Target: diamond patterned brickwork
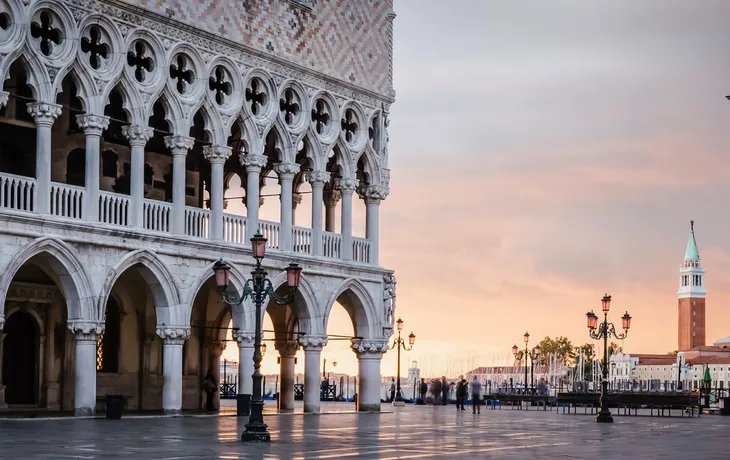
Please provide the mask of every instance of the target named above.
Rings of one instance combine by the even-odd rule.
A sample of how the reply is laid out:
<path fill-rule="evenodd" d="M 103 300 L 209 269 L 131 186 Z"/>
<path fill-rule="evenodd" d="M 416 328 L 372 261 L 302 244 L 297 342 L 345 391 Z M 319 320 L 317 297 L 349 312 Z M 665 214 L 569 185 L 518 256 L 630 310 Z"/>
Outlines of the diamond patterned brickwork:
<path fill-rule="evenodd" d="M 126 0 L 126 3 L 141 7 L 239 43 L 285 59 L 388 97 L 392 96 L 392 27 L 393 19 L 392 0 L 314 0 L 311 7 L 301 6 L 290 0 Z"/>

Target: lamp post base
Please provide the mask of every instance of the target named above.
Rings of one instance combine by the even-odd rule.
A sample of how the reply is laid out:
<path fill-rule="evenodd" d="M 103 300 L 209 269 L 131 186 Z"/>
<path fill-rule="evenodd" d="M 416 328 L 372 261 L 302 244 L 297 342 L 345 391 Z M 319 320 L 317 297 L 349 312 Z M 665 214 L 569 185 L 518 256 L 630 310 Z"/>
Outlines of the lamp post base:
<path fill-rule="evenodd" d="M 613 418 L 610 412 L 611 411 L 600 411 L 594 420 L 597 423 L 613 423 Z"/>
<path fill-rule="evenodd" d="M 247 425 L 247 430 L 242 433 L 241 440 L 243 442 L 270 442 L 271 440 L 270 434 L 264 427 L 264 431 L 258 432 L 260 431 L 249 431 Z"/>

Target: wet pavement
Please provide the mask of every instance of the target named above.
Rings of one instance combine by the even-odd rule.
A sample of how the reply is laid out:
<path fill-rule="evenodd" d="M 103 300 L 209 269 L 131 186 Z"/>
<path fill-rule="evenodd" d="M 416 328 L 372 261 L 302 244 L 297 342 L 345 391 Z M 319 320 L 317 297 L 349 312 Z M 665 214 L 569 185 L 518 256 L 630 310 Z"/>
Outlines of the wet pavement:
<path fill-rule="evenodd" d="M 401 408 L 383 407 L 389 413 L 373 414 L 348 413 L 351 404 L 324 403 L 323 410 L 338 411 L 319 415 L 273 414 L 266 416 L 272 437 L 271 444 L 248 444 L 239 441 L 246 419 L 228 416 L 126 417 L 121 420 L 89 419 L 29 419 L 0 421 L 0 458 L 27 459 L 87 459 L 112 458 L 177 460 L 188 459 L 247 459 L 251 458 L 332 459 L 353 457 L 372 459 L 482 458 L 487 459 L 625 459 L 629 458 L 652 459 L 730 459 L 727 443 L 730 417 L 708 416 L 697 418 L 616 417 L 613 425 L 596 425 L 590 416 L 557 414 L 549 411 L 483 410 L 481 415 L 473 415 L 471 411 L 457 412 L 453 407 L 410 406 Z"/>

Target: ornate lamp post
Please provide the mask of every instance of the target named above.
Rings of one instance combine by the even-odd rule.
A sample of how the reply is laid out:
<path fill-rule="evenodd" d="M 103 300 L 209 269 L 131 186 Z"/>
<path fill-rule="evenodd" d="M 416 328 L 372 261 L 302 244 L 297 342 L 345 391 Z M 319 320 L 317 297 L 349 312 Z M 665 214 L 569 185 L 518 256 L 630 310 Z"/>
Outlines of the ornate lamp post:
<path fill-rule="evenodd" d="M 213 267 L 217 286 L 224 302 L 236 307 L 240 306 L 246 298 L 251 297 L 255 305 L 255 327 L 253 389 L 250 418 L 241 437 L 242 441 L 270 442 L 270 436 L 263 418 L 262 377 L 260 370 L 261 362 L 266 345 L 262 343 L 262 330 L 261 309 L 265 300 L 270 298 L 280 305 L 285 305 L 292 302 L 299 286 L 302 268 L 293 262 L 286 268 L 288 290 L 284 296 L 280 297 L 275 296 L 272 284 L 267 277 L 267 272 L 262 268 L 261 263 L 264 258 L 267 239 L 258 232 L 251 239 L 253 256 L 256 261 L 256 266 L 251 273 L 252 278 L 245 283 L 243 292 L 239 294 L 230 284 L 230 266 L 221 259 Z"/>
<path fill-rule="evenodd" d="M 400 367 L 401 348 L 406 351 L 411 351 L 414 344 L 416 336 L 411 332 L 408 337 L 408 346 L 406 345 L 405 340 L 401 338 L 401 333 L 403 326 L 403 320 L 400 318 L 396 321 L 398 333 L 398 337 L 390 348 L 391 350 L 397 347 L 397 361 L 396 396 L 394 403 L 404 403 L 401 394 L 400 378 L 401 380 Z"/>
<path fill-rule="evenodd" d="M 596 340 L 603 338 L 604 343 L 600 405 L 600 411 L 595 419 L 595 422 L 604 423 L 612 423 L 613 419 L 609 408 L 608 397 L 608 340 L 609 336 L 615 337 L 616 339 L 621 340 L 627 336 L 631 321 L 631 316 L 626 312 L 622 317 L 622 323 L 623 333 L 616 333 L 615 326 L 607 321 L 607 314 L 610 309 L 611 296 L 606 293 L 602 299 L 602 310 L 604 314 L 604 321 L 598 325 L 598 317 L 592 310 L 586 314 L 590 337 Z"/>
<path fill-rule="evenodd" d="M 525 352 L 520 352 L 517 345 L 513 345 L 512 349 L 514 356 L 517 361 L 521 361 L 523 356 L 524 356 L 525 366 L 525 377 L 524 382 L 525 390 L 525 394 L 528 394 L 528 357 L 530 360 L 530 382 L 532 386 L 534 384 L 533 380 L 534 376 L 533 368 L 535 362 L 538 358 L 540 353 L 540 349 L 539 345 L 535 346 L 531 351 L 528 350 L 528 346 L 530 334 L 527 331 L 523 336 L 525 344 Z M 520 354 L 524 355 L 520 356 Z"/>

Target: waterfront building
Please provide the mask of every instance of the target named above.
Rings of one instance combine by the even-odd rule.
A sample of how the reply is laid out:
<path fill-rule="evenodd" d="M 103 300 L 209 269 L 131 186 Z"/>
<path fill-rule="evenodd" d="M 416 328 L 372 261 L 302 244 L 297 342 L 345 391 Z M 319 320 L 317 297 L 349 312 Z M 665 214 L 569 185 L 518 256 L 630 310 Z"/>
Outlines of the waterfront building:
<path fill-rule="evenodd" d="M 379 206 L 389 193 L 387 116 L 392 102 L 393 1 L 284 0 L 195 2 L 183 0 L 0 0 L 0 265 L 0 409 L 30 407 L 92 415 L 107 393 L 125 395 L 128 409 L 163 410 L 168 413 L 201 408 L 202 381 L 209 371 L 220 382 L 220 360 L 230 326 L 240 351 L 238 376 L 240 400 L 250 397 L 255 314 L 250 301 L 235 309 L 223 303 L 213 280 L 212 264 L 223 256 L 231 267 L 231 280 L 240 291 L 253 264 L 249 239 L 259 229 L 269 239 L 265 266 L 278 292 L 285 283 L 284 269 L 292 260 L 303 266 L 301 286 L 291 306 L 266 305 L 274 327 L 274 348 L 281 356 L 281 409 L 293 409 L 294 353 L 305 349 L 305 412 L 319 412 L 320 352 L 327 344 L 327 321 L 335 302 L 347 309 L 354 326 L 352 347 L 359 361 L 358 391 L 359 410 L 380 410 L 380 363 L 393 330 L 395 285 L 393 272 L 379 265 Z M 353 209 L 360 205 L 367 216 L 362 239 L 353 228 Z M 276 222 L 258 218 L 264 200 L 279 208 Z M 263 197 L 262 187 L 276 192 Z"/>

